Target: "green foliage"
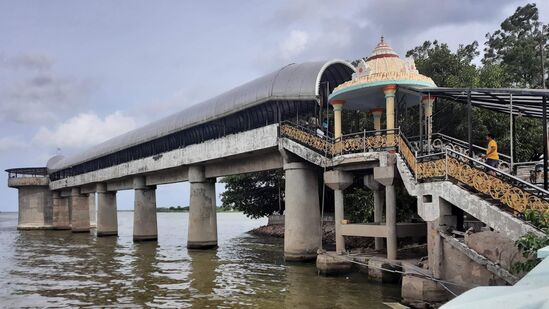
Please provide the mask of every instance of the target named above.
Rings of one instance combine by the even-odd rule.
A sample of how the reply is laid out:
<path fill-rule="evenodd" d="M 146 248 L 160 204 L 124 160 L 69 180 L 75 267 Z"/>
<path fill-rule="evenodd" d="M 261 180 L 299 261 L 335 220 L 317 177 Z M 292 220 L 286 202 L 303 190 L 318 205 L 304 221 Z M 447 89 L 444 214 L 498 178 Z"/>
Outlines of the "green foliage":
<path fill-rule="evenodd" d="M 283 171 L 269 171 L 224 177 L 221 182 L 226 183 L 226 191 L 221 194 L 222 207 L 229 208 L 233 208 L 244 212 L 245 215 L 252 218 L 258 218 L 270 215 L 276 212 L 284 212 L 284 184 Z"/>
<path fill-rule="evenodd" d="M 524 211 L 524 216 L 526 221 L 528 221 L 533 225 L 540 229 L 544 230 L 548 230 L 549 228 L 549 211 L 543 212 L 536 210 L 532 209 L 528 209 Z"/>
<path fill-rule="evenodd" d="M 534 268 L 541 260 L 535 257 L 538 250 L 544 247 L 549 246 L 549 233 L 541 237 L 536 235 L 532 233 L 528 233 L 518 240 L 517 240 L 515 244 L 523 256 L 528 259 L 524 262 L 518 262 L 512 265 L 512 271 L 515 273 L 520 273 L 527 272 Z"/>
<path fill-rule="evenodd" d="M 504 76 L 506 83 L 516 87 L 535 88 L 542 88 L 542 84 L 540 67 L 541 59 L 541 46 L 544 46 L 546 53 L 549 49 L 547 38 L 549 35 L 549 26 L 542 24 L 539 20 L 539 14 L 536 5 L 532 3 L 522 7 L 518 7 L 513 15 L 505 19 L 501 24 L 501 28 L 492 33 L 486 34 L 487 39 L 483 63 L 487 64 L 492 63 L 497 63 L 501 64 L 505 72 Z M 549 59 L 546 59 L 546 68 L 549 63 Z"/>
<path fill-rule="evenodd" d="M 353 223 L 362 223 L 373 222 L 374 218 L 374 210 L 373 195 L 372 191 L 366 189 L 362 187 L 351 187 L 345 191 L 344 198 L 345 215 L 348 220 Z"/>

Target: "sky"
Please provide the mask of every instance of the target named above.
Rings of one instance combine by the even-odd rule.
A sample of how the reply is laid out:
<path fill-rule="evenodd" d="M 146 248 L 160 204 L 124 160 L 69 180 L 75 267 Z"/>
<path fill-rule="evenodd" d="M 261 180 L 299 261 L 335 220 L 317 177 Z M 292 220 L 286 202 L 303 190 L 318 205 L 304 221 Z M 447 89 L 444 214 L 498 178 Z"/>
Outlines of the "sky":
<path fill-rule="evenodd" d="M 290 63 L 338 58 L 352 60 L 369 55 L 381 36 L 401 55 L 428 39 L 446 42 L 453 49 L 476 40 L 483 46 L 486 33 L 497 30 L 501 22 L 519 6 L 531 2 L 537 3 L 542 21 L 549 24 L 549 1 L 481 0 L 329 0 L 312 0 L 154 1 L 124 0 L 114 1 L 52 0 L 48 1 L 0 0 L 0 170 L 15 167 L 43 166 L 50 157 L 59 153 L 67 156 L 82 151 L 110 138 L 200 102 Z M 189 186 L 183 183 L 157 187 L 157 203 L 158 207 L 188 205 Z M 17 211 L 17 189 L 7 188 L 7 173 L 3 173 L 0 189 L 0 211 Z M 118 193 L 118 209 L 133 209 L 133 194 L 130 190 Z M 223 184 L 217 184 L 218 193 L 223 190 Z"/>

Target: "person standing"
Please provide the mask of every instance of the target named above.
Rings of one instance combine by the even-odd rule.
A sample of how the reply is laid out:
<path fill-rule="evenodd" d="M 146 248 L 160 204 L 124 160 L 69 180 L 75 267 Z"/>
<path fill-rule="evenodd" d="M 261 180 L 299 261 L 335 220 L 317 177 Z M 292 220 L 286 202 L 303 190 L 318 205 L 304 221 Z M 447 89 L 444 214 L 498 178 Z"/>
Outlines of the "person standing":
<path fill-rule="evenodd" d="M 493 135 L 489 133 L 489 134 L 486 135 L 486 140 L 488 144 L 486 151 L 486 155 L 483 156 L 483 159 L 485 159 L 485 163 L 490 166 L 497 169 L 499 165 L 499 161 L 498 146 L 496 140 L 495 140 Z M 496 176 L 495 171 L 491 170 L 487 171 L 491 175 Z"/>

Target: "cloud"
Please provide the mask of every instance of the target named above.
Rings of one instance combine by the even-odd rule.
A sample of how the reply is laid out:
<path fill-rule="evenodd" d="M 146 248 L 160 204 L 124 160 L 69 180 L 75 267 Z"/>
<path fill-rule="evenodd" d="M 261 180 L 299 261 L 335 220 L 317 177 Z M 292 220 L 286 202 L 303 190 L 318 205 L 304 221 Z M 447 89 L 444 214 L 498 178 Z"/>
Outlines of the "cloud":
<path fill-rule="evenodd" d="M 90 92 L 94 88 L 94 84 L 88 80 L 61 75 L 53 70 L 53 60 L 45 55 L 29 54 L 22 54 L 10 57 L 0 57 L 0 120 L 8 122 L 21 123 L 42 123 L 56 120 L 70 113 L 78 112 L 87 105 Z"/>
<path fill-rule="evenodd" d="M 0 67 L 17 70 L 23 70 L 40 71 L 49 70 L 52 66 L 54 62 L 51 58 L 45 55 L 39 54 L 21 54 L 11 57 L 6 57 L 0 54 Z"/>
<path fill-rule="evenodd" d="M 136 128 L 136 121 L 131 117 L 125 115 L 117 111 L 102 119 L 96 114 L 91 112 L 85 113 L 81 113 L 60 124 L 54 128 L 50 128 L 42 126 L 32 139 L 33 143 L 53 147 L 76 149 L 95 145 L 115 136 L 122 134 Z"/>
<path fill-rule="evenodd" d="M 26 147 L 30 145 L 29 144 L 23 140 L 23 138 L 19 136 L 8 136 L 6 137 L 0 137 L 0 154 L 3 153 L 21 149 Z"/>
<path fill-rule="evenodd" d="M 280 47 L 280 53 L 284 60 L 288 60 L 293 58 L 298 55 L 306 49 L 309 38 L 307 32 L 303 31 L 296 30 L 292 30 L 289 35 L 285 40 L 281 42 Z"/>

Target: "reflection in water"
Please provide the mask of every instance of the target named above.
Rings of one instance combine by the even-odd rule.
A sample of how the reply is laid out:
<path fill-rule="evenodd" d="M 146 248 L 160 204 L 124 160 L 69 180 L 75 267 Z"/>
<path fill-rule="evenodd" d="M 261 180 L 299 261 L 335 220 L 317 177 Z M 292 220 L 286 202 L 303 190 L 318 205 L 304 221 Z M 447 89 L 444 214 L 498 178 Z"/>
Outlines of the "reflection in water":
<path fill-rule="evenodd" d="M 286 265 L 283 260 L 283 243 L 281 239 L 255 237 L 245 232 L 265 222 L 247 219 L 240 214 L 223 213 L 218 215 L 219 244 L 218 250 L 196 251 L 186 251 L 187 214 L 177 213 L 160 213 L 158 217 L 159 225 L 159 242 L 132 243 L 132 213 L 120 212 L 119 217 L 119 237 L 98 238 L 88 234 L 73 234 L 69 231 L 16 231 L 17 214 L 0 214 L 0 301 L 2 307 L 40 306 L 63 307 L 89 306 L 108 307 L 168 307 L 223 308 L 238 307 L 285 308 L 342 308 L 355 307 L 382 308 L 381 301 L 394 301 L 399 299 L 398 287 L 368 283 L 362 274 L 354 274 L 348 277 L 318 277 L 314 265 L 291 264 Z"/>

